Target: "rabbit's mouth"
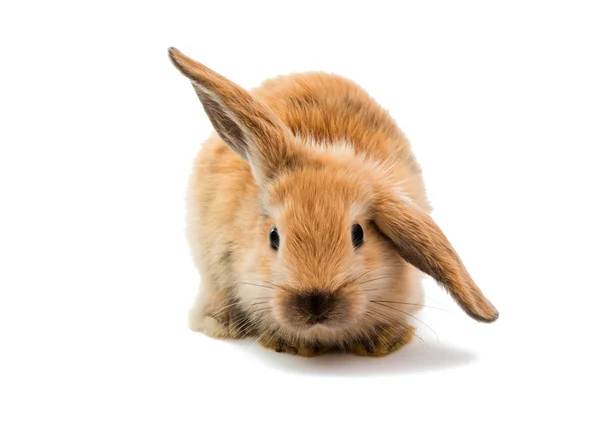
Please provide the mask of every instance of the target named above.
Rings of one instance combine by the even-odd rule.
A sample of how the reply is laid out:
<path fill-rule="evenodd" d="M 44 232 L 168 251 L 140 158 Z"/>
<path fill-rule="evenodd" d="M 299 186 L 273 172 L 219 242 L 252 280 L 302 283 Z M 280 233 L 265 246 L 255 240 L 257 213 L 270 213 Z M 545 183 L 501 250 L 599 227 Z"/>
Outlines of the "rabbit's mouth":
<path fill-rule="evenodd" d="M 288 291 L 279 298 L 278 318 L 287 326 L 297 331 L 305 331 L 317 328 L 340 329 L 347 327 L 357 320 L 361 312 L 360 303 L 355 298 L 353 291 L 339 290 L 334 291 L 316 290 L 309 291 Z"/>

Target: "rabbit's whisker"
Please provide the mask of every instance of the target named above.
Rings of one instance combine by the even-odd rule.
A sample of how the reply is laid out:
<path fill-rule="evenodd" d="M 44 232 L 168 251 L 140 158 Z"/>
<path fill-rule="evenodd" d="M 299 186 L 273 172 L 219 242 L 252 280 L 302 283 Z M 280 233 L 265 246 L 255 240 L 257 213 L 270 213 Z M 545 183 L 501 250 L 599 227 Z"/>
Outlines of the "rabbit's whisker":
<path fill-rule="evenodd" d="M 381 306 L 386 307 L 399 312 L 403 313 L 407 315 L 418 321 L 424 325 L 431 331 L 432 331 L 436 338 L 438 343 L 439 343 L 439 337 L 438 337 L 436 332 L 428 325 L 413 315 L 405 311 L 386 304 L 375 301 L 370 301 L 370 302 Z"/>
<path fill-rule="evenodd" d="M 274 288 L 266 285 L 253 283 L 246 282 L 242 282 L 239 284 L 249 285 L 253 286 L 262 287 L 270 290 L 274 290 Z"/>
<path fill-rule="evenodd" d="M 376 299 L 370 300 L 374 302 L 385 303 L 397 304 L 404 305 L 415 306 L 434 309 L 439 310 L 450 313 L 452 313 L 453 312 L 443 308 L 427 305 L 415 303 L 405 302 Z"/>

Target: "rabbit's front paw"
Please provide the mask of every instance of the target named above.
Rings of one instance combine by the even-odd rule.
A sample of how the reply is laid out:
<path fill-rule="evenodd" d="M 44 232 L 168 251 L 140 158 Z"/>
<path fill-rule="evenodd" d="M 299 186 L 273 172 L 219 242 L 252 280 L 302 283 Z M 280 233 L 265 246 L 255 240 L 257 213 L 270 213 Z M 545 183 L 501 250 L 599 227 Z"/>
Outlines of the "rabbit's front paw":
<path fill-rule="evenodd" d="M 213 338 L 226 339 L 239 339 L 255 334 L 255 329 L 250 317 L 235 305 L 234 301 L 226 297 L 214 295 L 203 300 L 199 306 L 195 306 L 189 313 L 189 318 L 188 322 L 189 328 L 193 331 L 201 332 Z"/>
<path fill-rule="evenodd" d="M 278 352 L 282 352 L 298 356 L 311 357 L 327 353 L 336 350 L 333 346 L 326 346 L 316 343 L 293 343 L 285 340 L 277 335 L 267 334 L 262 334 L 259 339 L 259 343 L 266 348 Z"/>
<path fill-rule="evenodd" d="M 415 329 L 413 326 L 405 325 L 402 327 L 397 327 L 389 325 L 381 325 L 368 337 L 361 337 L 345 344 L 345 350 L 350 353 L 360 356 L 381 357 L 389 354 L 398 350 L 405 345 L 411 342 Z"/>
<path fill-rule="evenodd" d="M 230 332 L 228 327 L 219 322 L 216 318 L 206 315 L 199 316 L 198 312 L 192 311 L 190 313 L 189 328 L 193 331 L 200 332 L 214 338 L 230 338 Z"/>

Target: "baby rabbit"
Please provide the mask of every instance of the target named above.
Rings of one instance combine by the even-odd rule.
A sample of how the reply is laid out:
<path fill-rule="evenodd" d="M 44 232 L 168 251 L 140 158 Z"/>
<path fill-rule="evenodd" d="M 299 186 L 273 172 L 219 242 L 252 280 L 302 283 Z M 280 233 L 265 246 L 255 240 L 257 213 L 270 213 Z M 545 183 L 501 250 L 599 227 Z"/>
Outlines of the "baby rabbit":
<path fill-rule="evenodd" d="M 420 170 L 409 143 L 392 118 L 363 89 L 345 78 L 324 73 L 306 73 L 274 78 L 249 92 L 172 47 L 168 53 L 175 67 L 190 80 L 215 130 L 196 158 L 188 190 L 187 233 L 192 255 L 201 277 L 201 291 L 189 316 L 190 328 L 216 338 L 240 338 L 254 335 L 264 347 L 307 357 L 337 349 L 365 356 L 384 356 L 410 342 L 415 331 L 407 319 L 422 305 L 421 271 L 433 277 L 475 321 L 493 322 L 499 314 L 478 288 L 444 234 L 429 215 L 430 210 Z"/>

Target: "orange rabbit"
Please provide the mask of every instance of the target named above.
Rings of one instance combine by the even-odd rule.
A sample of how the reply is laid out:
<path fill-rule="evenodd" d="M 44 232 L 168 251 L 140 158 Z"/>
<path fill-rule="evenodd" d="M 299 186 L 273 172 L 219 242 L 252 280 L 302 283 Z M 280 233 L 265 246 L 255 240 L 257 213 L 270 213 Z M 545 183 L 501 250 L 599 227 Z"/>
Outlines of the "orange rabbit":
<path fill-rule="evenodd" d="M 324 73 L 297 74 L 270 79 L 251 93 L 173 48 L 168 51 L 173 64 L 190 80 L 216 132 L 205 142 L 196 160 L 188 191 L 187 234 L 193 257 L 201 276 L 201 290 L 189 318 L 190 328 L 216 338 L 258 337 L 263 346 L 279 351 L 308 356 L 339 349 L 360 355 L 383 356 L 410 342 L 415 331 L 406 319 L 422 305 L 421 271 L 428 274 L 442 285 L 469 316 L 479 321 L 492 322 L 498 318 L 498 312 L 477 287 L 444 234 L 429 215 L 430 210 L 419 165 L 412 154 L 410 144 L 391 117 L 363 89 L 345 78 Z"/>

